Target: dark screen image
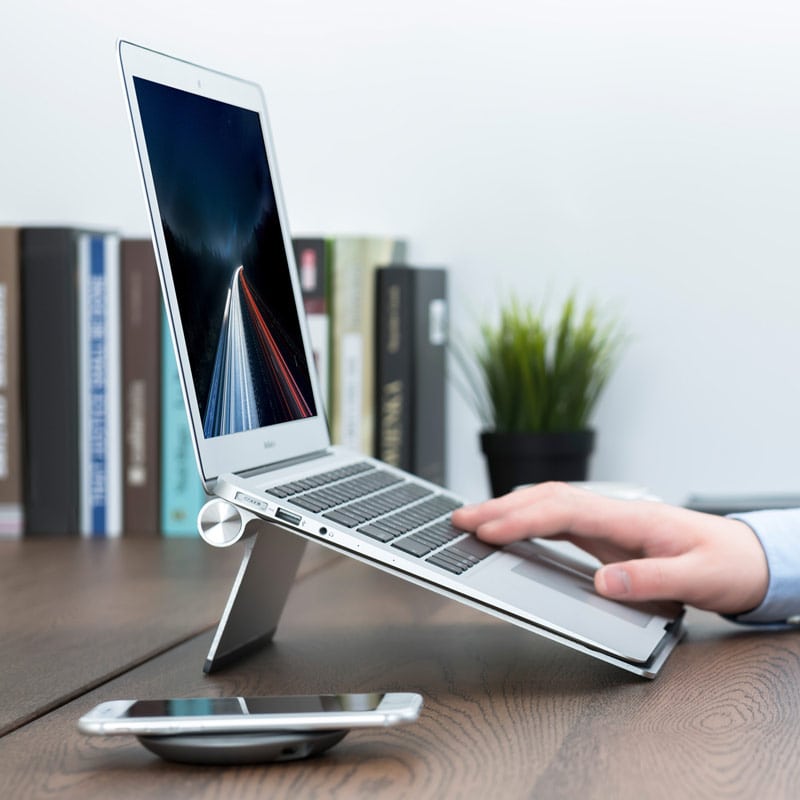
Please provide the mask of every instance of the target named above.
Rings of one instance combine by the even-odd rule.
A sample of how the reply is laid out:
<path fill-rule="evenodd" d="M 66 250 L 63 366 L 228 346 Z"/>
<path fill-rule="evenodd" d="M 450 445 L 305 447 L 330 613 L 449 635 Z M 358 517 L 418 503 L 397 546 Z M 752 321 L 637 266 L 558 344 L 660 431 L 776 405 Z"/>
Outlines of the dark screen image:
<path fill-rule="evenodd" d="M 305 696 L 286 696 L 239 698 L 195 698 L 137 701 L 126 711 L 126 716 L 139 718 L 148 717 L 189 717 L 223 715 L 272 714 L 309 713 L 347 711 L 368 711 L 376 709 L 383 698 L 383 694 L 364 694 Z"/>
<path fill-rule="evenodd" d="M 135 77 L 135 87 L 188 354 L 194 387 L 206 438 L 229 434 L 317 415 L 296 311 L 283 237 L 258 113 Z"/>

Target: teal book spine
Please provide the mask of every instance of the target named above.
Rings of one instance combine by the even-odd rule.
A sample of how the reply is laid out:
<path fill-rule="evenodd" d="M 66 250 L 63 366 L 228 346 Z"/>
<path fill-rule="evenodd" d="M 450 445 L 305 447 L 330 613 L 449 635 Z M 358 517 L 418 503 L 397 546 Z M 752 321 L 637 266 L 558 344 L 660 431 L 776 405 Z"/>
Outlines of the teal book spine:
<path fill-rule="evenodd" d="M 169 331 L 169 326 L 165 313 L 162 322 L 162 387 L 161 402 L 162 410 L 161 471 L 162 481 L 161 504 L 161 530 L 164 537 L 185 537 L 197 535 L 196 518 L 206 498 L 198 472 L 177 366 Z"/>

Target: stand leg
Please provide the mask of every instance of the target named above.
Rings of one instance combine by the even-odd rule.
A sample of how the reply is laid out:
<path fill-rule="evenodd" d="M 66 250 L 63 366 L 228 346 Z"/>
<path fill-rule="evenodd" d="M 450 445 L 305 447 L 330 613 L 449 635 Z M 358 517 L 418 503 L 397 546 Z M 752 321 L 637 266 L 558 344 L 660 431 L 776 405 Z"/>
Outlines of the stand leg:
<path fill-rule="evenodd" d="M 244 540 L 245 552 L 204 665 L 204 672 L 209 673 L 224 667 L 269 642 L 273 637 L 306 544 L 304 539 L 263 520 L 255 519 L 247 524 L 258 526 L 257 532 Z"/>

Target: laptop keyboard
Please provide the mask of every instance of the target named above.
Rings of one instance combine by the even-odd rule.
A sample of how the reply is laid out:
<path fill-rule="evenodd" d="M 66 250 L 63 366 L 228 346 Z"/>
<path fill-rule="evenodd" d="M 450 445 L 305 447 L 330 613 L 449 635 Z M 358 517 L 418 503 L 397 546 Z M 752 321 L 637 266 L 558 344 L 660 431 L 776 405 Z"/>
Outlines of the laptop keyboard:
<path fill-rule="evenodd" d="M 367 462 L 357 463 L 270 488 L 269 493 L 307 511 L 318 514 L 334 523 L 391 546 L 455 574 L 462 574 L 496 550 L 463 531 L 454 528 L 450 522 L 450 513 L 462 504 L 458 501 Z"/>

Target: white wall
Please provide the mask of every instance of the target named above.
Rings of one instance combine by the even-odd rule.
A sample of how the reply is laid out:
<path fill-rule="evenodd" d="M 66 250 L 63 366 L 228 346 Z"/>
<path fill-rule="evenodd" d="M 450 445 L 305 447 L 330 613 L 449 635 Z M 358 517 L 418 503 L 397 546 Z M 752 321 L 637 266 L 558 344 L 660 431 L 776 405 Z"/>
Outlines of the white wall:
<path fill-rule="evenodd" d="M 146 233 L 146 221 L 115 63 L 115 39 L 120 36 L 262 82 L 267 94 L 293 232 L 397 232 L 410 238 L 412 260 L 451 267 L 454 328 L 471 333 L 476 315 L 510 291 L 536 298 L 548 289 L 556 298 L 572 287 L 609 302 L 624 316 L 633 339 L 595 417 L 600 439 L 592 477 L 642 482 L 677 503 L 693 490 L 800 490 L 800 372 L 797 368 L 800 332 L 800 7 L 792 0 L 501 0 L 495 2 L 323 0 L 79 2 L 12 0 L 5 4 L 0 42 L 0 221 L 111 225 L 132 236 Z M 474 415 L 453 392 L 450 437 L 451 486 L 476 500 L 487 493 Z"/>

